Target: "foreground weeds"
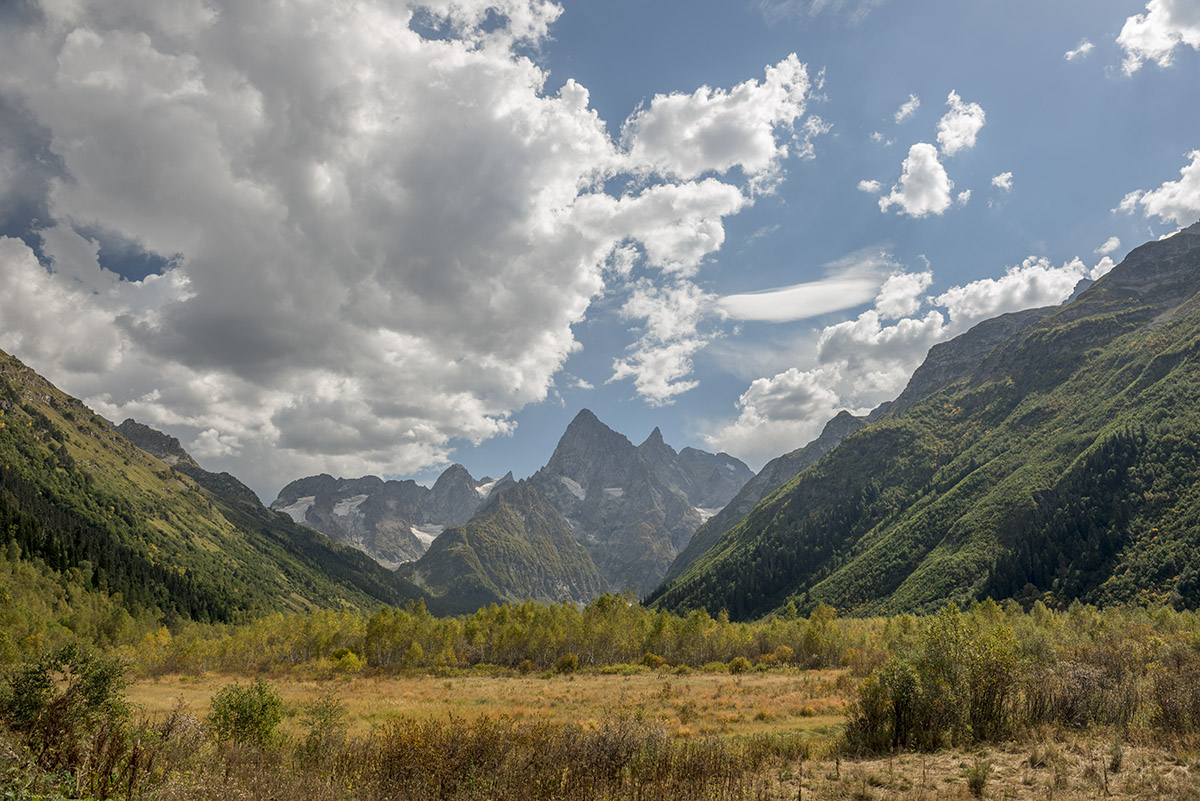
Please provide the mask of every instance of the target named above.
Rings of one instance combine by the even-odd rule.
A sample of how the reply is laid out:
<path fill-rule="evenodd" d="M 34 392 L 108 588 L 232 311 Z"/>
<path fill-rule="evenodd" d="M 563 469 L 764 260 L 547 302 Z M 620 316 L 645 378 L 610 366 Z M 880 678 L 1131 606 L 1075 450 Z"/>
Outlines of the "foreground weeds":
<path fill-rule="evenodd" d="M 188 801 L 196 799 L 287 799 L 389 801 L 494 799 L 603 801 L 607 799 L 710 799 L 714 801 L 771 798 L 780 774 L 806 757 L 804 744 L 784 738 L 753 738 L 744 742 L 711 739 L 686 741 L 672 739 L 659 727 L 628 719 L 613 720 L 596 729 L 510 720 L 426 721 L 398 718 L 367 737 L 328 742 L 319 750 L 306 743 L 287 743 L 274 747 L 207 742 L 197 749 L 186 727 L 167 732 L 160 726 L 151 755 L 161 770 L 106 795 L 53 787 L 52 774 L 43 774 L 41 782 L 27 781 L 24 788 L 30 795 L 59 792 L 67 797 L 153 799 Z"/>

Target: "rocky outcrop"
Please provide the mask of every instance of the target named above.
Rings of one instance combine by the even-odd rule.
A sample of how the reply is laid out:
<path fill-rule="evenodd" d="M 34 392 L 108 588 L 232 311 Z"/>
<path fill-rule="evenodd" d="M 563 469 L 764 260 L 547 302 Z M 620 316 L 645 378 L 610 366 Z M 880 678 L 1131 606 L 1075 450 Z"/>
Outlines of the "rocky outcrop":
<path fill-rule="evenodd" d="M 209 491 L 227 501 L 260 506 L 262 501 L 249 487 L 227 472 L 214 473 L 203 469 L 182 446 L 178 439 L 131 419 L 126 419 L 115 429 L 137 447 L 184 474 Z"/>
<path fill-rule="evenodd" d="M 665 485 L 684 494 L 695 507 L 712 512 L 724 507 L 755 474 L 742 462 L 726 453 L 713 454 L 687 446 L 678 453 L 664 441 L 660 429 L 656 427 L 638 449 L 658 479 Z"/>

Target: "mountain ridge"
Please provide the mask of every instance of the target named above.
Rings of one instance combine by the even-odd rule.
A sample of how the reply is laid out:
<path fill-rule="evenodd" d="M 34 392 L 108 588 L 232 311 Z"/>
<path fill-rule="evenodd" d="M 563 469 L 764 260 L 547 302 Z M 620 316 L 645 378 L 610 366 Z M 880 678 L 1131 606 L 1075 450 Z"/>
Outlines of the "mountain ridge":
<path fill-rule="evenodd" d="M 1200 225 L 1167 239 L 1143 245 L 1073 301 L 1018 328 L 988 350 L 975 366 L 906 408 L 901 404 L 847 437 L 831 454 L 795 476 L 730 529 L 700 558 L 653 593 L 654 605 L 679 611 L 700 607 L 741 617 L 759 616 L 794 602 L 801 611 L 822 603 L 860 614 L 929 610 L 948 601 L 967 603 L 989 595 L 1060 604 L 1076 599 L 1097 602 L 1164 602 L 1196 606 L 1194 565 L 1200 557 L 1195 521 L 1200 515 L 1200 457 L 1190 443 L 1200 440 L 1200 425 L 1186 399 L 1200 394 Z"/>

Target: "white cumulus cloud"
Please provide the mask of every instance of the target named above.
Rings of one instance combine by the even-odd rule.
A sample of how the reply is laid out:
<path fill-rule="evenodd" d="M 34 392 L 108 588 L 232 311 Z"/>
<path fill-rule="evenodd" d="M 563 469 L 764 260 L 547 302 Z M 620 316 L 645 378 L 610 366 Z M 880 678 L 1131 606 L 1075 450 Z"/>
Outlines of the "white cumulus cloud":
<path fill-rule="evenodd" d="M 980 321 L 1011 311 L 1062 303 L 1083 278 L 1097 279 L 1113 266 L 1108 256 L 1090 270 L 1077 258 L 1056 267 L 1043 258 L 1031 257 L 1007 270 L 1001 277 L 977 280 L 931 296 L 927 292 L 933 281 L 932 271 L 892 273 L 880 289 L 873 307 L 851 319 L 826 327 L 816 333 L 815 361 L 752 381 L 737 403 L 737 418 L 715 428 L 706 443 L 757 464 L 801 446 L 817 436 L 825 423 L 841 409 L 860 415 L 899 394 L 932 345 L 962 333 Z"/>
<path fill-rule="evenodd" d="M 892 188 L 891 193 L 879 199 L 880 210 L 886 212 L 894 205 L 899 207 L 899 213 L 918 218 L 932 214 L 939 215 L 945 212 L 951 204 L 951 193 L 954 185 L 939 160 L 937 150 L 931 143 L 917 143 L 912 145 L 902 167 L 902 173 L 899 183 Z"/>
<path fill-rule="evenodd" d="M 690 94 L 656 95 L 645 108 L 632 115 L 624 124 L 622 136 L 634 165 L 643 165 L 656 172 L 668 172 L 687 180 L 707 172 L 723 173 L 736 166 L 761 180 L 773 177 L 782 159 L 788 155 L 788 143 L 779 141 L 777 132 L 780 128 L 790 131 L 803 115 L 811 83 L 805 65 L 793 54 L 776 65 L 767 67 L 764 81 L 749 80 L 728 91 L 703 87 Z"/>
<path fill-rule="evenodd" d="M 1116 251 L 1121 246 L 1121 240 L 1115 236 L 1111 236 L 1099 247 L 1094 252 L 1102 256 L 1106 256 Z"/>
<path fill-rule="evenodd" d="M 947 104 L 951 108 L 939 121 L 937 138 L 943 154 L 950 157 L 975 146 L 978 133 L 985 124 L 986 116 L 982 107 L 977 102 L 965 103 L 954 90 L 948 94 Z"/>
<path fill-rule="evenodd" d="M 1200 0 L 1151 0 L 1147 3 L 1145 13 L 1132 16 L 1127 19 L 1117 39 L 1118 44 L 1126 51 L 1122 66 L 1126 74 L 1133 74 L 1147 61 L 1154 61 L 1161 67 L 1171 66 L 1177 46 L 1189 46 L 1200 51 Z"/>
<path fill-rule="evenodd" d="M 1004 191 L 1011 191 L 1013 183 L 1013 175 L 1011 171 L 1007 171 L 996 175 L 991 180 L 991 184 L 995 187 Z"/>
<path fill-rule="evenodd" d="M 1181 178 L 1176 181 L 1167 181 L 1154 190 L 1135 190 L 1124 197 L 1117 209 L 1134 214 L 1140 206 L 1145 217 L 1158 217 L 1165 221 L 1170 219 L 1182 228 L 1200 219 L 1200 149 L 1187 154 L 1191 161 L 1181 169 Z"/>
<path fill-rule="evenodd" d="M 919 273 L 897 273 L 889 276 L 881 288 L 875 300 L 875 309 L 882 319 L 893 319 L 906 317 L 915 313 L 921 306 L 923 294 L 933 281 L 932 270 Z"/>
<path fill-rule="evenodd" d="M 702 323 L 711 316 L 715 298 L 688 281 L 680 281 L 668 286 L 657 286 L 646 279 L 637 283 L 621 310 L 622 319 L 643 321 L 642 337 L 630 347 L 628 356 L 614 360 L 609 382 L 631 378 L 639 394 L 655 405 L 668 405 L 675 396 L 696 387 L 696 381 L 686 379 L 692 372 L 692 356 L 707 344 L 711 337 L 700 332 Z"/>
<path fill-rule="evenodd" d="M 877 180 L 870 180 L 864 179 L 857 184 L 859 191 L 871 194 L 878 194 L 882 189 L 882 184 Z"/>

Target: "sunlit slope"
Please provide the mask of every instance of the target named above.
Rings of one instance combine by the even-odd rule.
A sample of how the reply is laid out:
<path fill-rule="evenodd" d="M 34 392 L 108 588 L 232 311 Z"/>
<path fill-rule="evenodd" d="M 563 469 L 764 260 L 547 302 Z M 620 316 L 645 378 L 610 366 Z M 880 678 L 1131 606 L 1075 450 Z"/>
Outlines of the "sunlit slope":
<path fill-rule="evenodd" d="M 0 353 L 0 532 L 0 538 L 18 543 L 25 558 L 40 558 L 53 570 L 84 567 L 94 588 L 119 594 L 130 609 L 151 609 L 201 620 L 228 620 L 267 610 L 349 605 L 359 607 L 402 602 L 418 593 L 359 553 L 334 546 L 323 536 L 253 502 L 215 496 L 181 473 L 134 446 L 79 401 L 64 394 L 12 356 Z"/>
<path fill-rule="evenodd" d="M 587 550 L 575 540 L 565 520 L 528 481 L 504 489 L 467 523 L 442 533 L 418 561 L 402 565 L 399 572 L 412 580 L 446 611 L 467 613 L 492 603 L 517 602 L 528 598 L 551 603 L 563 601 L 587 602 L 603 593 L 605 586 Z"/>
<path fill-rule="evenodd" d="M 901 413 L 885 417 L 848 437 L 837 449 L 765 499 L 680 577 L 658 589 L 652 598 L 661 608 L 727 610 L 736 617 L 759 616 L 793 601 L 802 610 L 824 602 L 846 611 L 867 612 L 929 609 L 947 601 L 993 596 L 1065 602 L 1077 598 L 1092 602 L 1163 601 L 1193 607 L 1200 603 L 1196 566 L 1200 564 L 1200 304 L 1200 226 L 1137 249 L 1121 265 L 1074 301 L 998 345 L 971 374 Z"/>

